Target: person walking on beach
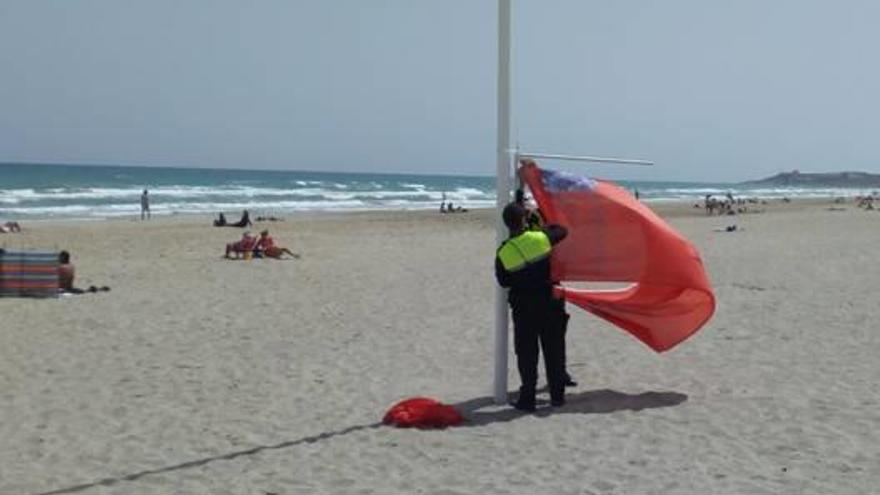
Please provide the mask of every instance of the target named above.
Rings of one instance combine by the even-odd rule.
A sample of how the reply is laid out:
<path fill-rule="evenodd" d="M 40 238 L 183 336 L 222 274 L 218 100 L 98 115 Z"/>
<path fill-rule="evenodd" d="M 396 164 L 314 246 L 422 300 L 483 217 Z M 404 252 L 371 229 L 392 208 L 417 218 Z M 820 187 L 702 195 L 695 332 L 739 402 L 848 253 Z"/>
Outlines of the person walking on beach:
<path fill-rule="evenodd" d="M 144 189 L 140 199 L 141 211 L 141 220 L 147 219 L 151 218 L 150 208 L 149 203 L 148 190 Z"/>
<path fill-rule="evenodd" d="M 514 345 L 521 382 L 519 398 L 512 406 L 522 411 L 531 412 L 535 410 L 539 341 L 543 353 L 552 406 L 559 407 L 565 403 L 564 394 L 565 383 L 563 357 L 564 341 L 557 302 L 552 293 L 553 284 L 550 275 L 550 255 L 552 248 L 566 237 L 568 231 L 560 225 L 548 225 L 539 230 L 528 230 L 528 209 L 514 201 L 503 209 L 503 220 L 511 235 L 497 250 L 495 261 L 495 275 L 500 286 L 509 288 L 508 301 L 512 310 L 514 326 Z"/>

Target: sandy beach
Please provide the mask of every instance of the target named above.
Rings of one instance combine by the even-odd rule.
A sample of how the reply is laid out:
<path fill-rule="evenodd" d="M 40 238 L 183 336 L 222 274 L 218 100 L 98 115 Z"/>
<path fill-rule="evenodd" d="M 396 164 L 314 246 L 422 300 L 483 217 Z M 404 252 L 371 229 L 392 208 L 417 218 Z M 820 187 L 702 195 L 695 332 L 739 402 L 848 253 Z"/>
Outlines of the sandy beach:
<path fill-rule="evenodd" d="M 70 250 L 77 268 L 77 286 L 111 286 L 112 291 L 48 300 L 0 299 L 0 493 L 5 494 L 414 494 L 866 494 L 880 487 L 880 334 L 878 330 L 880 212 L 818 201 L 768 205 L 765 213 L 711 218 L 685 204 L 658 208 L 700 250 L 716 292 L 718 311 L 705 329 L 672 351 L 660 356 L 621 331 L 573 306 L 568 340 L 569 368 L 579 383 L 565 407 L 525 416 L 491 402 L 494 227 L 492 210 L 455 215 L 420 212 L 289 215 L 284 222 L 259 223 L 253 230 L 269 228 L 278 242 L 303 255 L 299 260 L 222 260 L 223 245 L 240 237 L 240 229 L 213 228 L 205 217 L 23 223 L 24 233 L 0 235 L 0 247 Z M 468 419 L 466 426 L 436 431 L 396 429 L 378 424 L 387 407 L 399 400 L 421 394 L 457 405 Z M 510 391 L 519 385 L 511 348 Z M 715 231 L 735 223 L 737 233 Z"/>

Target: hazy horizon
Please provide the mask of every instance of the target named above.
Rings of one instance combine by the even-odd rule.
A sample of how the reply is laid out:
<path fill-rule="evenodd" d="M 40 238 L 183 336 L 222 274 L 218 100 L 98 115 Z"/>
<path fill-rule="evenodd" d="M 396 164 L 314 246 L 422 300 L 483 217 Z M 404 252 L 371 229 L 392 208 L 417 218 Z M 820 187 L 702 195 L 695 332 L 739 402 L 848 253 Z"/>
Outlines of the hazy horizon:
<path fill-rule="evenodd" d="M 495 175 L 487 173 L 460 173 L 426 172 L 421 171 L 411 172 L 402 171 L 398 172 L 343 170 L 326 170 L 275 168 L 247 168 L 225 167 L 171 165 L 135 165 L 100 163 L 49 163 L 27 162 L 10 162 L 0 161 L 0 166 L 75 167 L 157 169 L 222 171 L 239 172 L 266 172 L 318 174 L 359 175 L 417 176 L 434 177 L 456 177 L 480 179 L 494 179 Z M 734 181 L 667 180 L 625 179 L 632 183 L 667 183 L 674 184 L 687 183 L 697 185 L 706 184 L 734 186 L 770 178 L 780 174 L 798 173 L 803 174 L 826 174 L 863 173 L 880 176 L 880 174 L 858 170 L 844 170 L 828 172 L 793 169 L 763 176 Z M 559 169 L 558 162 L 549 161 L 544 165 L 548 168 Z M 607 174 L 597 173 L 593 171 L 590 175 L 613 180 Z M 570 172 L 579 172 L 568 167 Z"/>
<path fill-rule="evenodd" d="M 179 3 L 166 0 L 122 4 L 108 0 L 61 2 L 8 0 L 0 4 L 0 61 L 6 70 L 0 85 L 0 162 L 85 165 L 492 176 L 495 168 L 496 1 L 267 1 L 247 6 L 228 0 Z M 798 169 L 804 172 L 880 171 L 880 152 L 873 144 L 880 72 L 865 55 L 880 39 L 873 26 L 880 4 L 859 0 L 840 5 L 820 1 L 726 2 L 687 1 L 614 3 L 555 0 L 540 3 L 514 0 L 513 139 L 528 151 L 654 159 L 657 167 L 588 167 L 588 174 L 627 180 L 710 182 L 740 182 Z"/>

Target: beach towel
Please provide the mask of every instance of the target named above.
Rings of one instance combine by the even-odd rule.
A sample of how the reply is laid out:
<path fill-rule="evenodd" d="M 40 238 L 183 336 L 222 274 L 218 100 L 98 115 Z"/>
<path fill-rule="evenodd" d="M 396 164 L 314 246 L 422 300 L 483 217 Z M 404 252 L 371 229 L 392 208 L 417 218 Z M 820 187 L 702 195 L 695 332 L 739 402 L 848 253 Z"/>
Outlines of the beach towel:
<path fill-rule="evenodd" d="M 568 235 L 552 252 L 552 277 L 558 282 L 621 282 L 628 285 L 620 290 L 592 290 L 558 286 L 555 290 L 557 295 L 625 330 L 657 352 L 670 349 L 696 332 L 711 318 L 715 307 L 715 298 L 698 252 L 690 242 L 627 191 L 610 182 L 539 168 L 534 162 L 524 161 L 518 173 L 532 193 L 547 223 L 560 224 L 568 229 Z"/>
<path fill-rule="evenodd" d="M 0 250 L 0 297 L 57 297 L 59 292 L 59 268 L 58 253 L 42 252 L 17 252 Z"/>

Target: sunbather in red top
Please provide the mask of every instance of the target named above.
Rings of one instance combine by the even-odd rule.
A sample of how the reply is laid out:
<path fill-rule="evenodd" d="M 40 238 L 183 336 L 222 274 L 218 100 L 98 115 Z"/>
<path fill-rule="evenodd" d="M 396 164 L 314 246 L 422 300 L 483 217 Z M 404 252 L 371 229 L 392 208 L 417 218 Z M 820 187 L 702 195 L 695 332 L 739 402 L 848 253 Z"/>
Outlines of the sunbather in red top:
<path fill-rule="evenodd" d="M 282 254 L 287 254 L 295 258 L 299 258 L 298 254 L 294 253 L 287 248 L 276 246 L 273 238 L 269 234 L 268 229 L 261 232 L 260 238 L 256 245 L 256 249 L 262 251 L 267 257 L 276 258 L 281 258 Z"/>
<path fill-rule="evenodd" d="M 253 251 L 257 244 L 257 239 L 255 236 L 251 236 L 249 232 L 245 232 L 240 240 L 236 242 L 227 244 L 226 246 L 225 257 L 229 258 L 231 253 L 235 253 L 235 257 L 239 258 L 242 253 Z"/>

